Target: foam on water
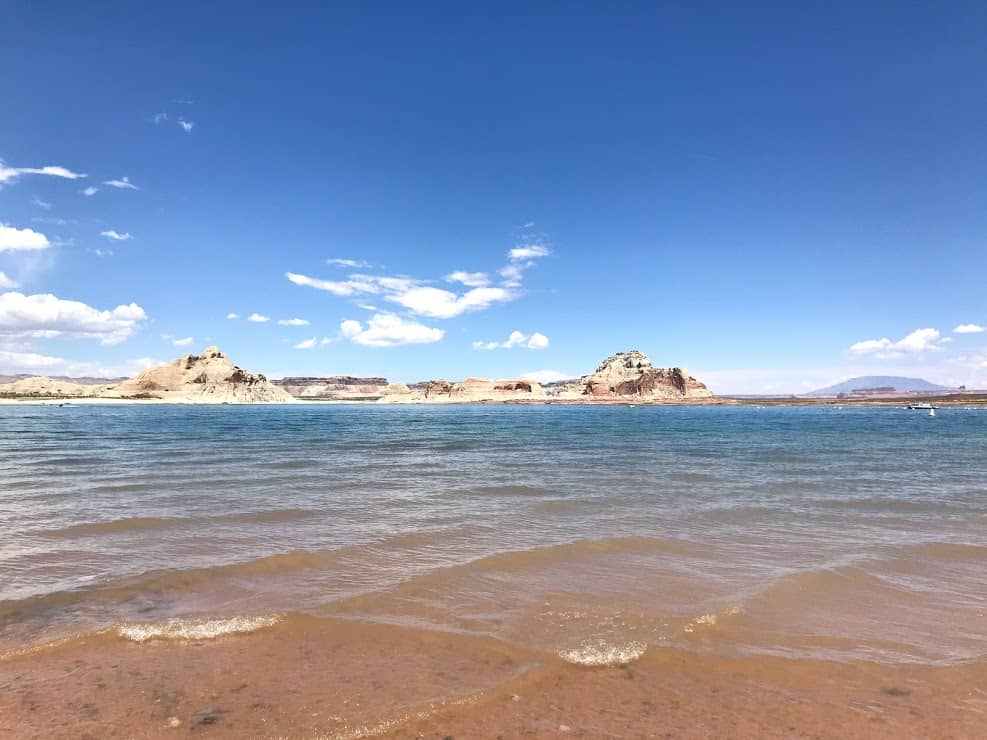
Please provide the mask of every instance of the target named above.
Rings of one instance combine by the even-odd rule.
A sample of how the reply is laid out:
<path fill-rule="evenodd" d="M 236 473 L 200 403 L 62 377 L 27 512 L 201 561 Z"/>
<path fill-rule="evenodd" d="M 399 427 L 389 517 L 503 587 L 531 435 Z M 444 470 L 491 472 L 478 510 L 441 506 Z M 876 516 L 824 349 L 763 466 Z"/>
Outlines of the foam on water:
<path fill-rule="evenodd" d="M 194 640 L 213 639 L 224 635 L 251 632 L 272 626 L 282 619 L 277 615 L 272 616 L 238 617 L 211 619 L 173 619 L 161 622 L 124 624 L 117 627 L 117 632 L 121 637 L 142 643 L 153 639 L 178 640 Z"/>
<path fill-rule="evenodd" d="M 619 644 L 612 644 L 602 640 L 584 642 L 578 648 L 559 651 L 559 656 L 564 660 L 570 663 L 588 666 L 617 666 L 629 664 L 643 656 L 647 649 L 646 643 L 635 641 Z"/>

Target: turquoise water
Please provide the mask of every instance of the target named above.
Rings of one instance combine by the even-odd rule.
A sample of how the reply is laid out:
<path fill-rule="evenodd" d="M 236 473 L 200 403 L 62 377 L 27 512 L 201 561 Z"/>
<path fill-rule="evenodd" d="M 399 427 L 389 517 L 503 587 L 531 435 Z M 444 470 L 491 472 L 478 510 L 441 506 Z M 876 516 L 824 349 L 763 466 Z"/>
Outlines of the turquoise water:
<path fill-rule="evenodd" d="M 0 651 L 113 625 L 206 615 L 227 617 L 302 612 L 480 633 L 560 651 L 593 640 L 684 645 L 698 649 L 935 662 L 966 660 L 987 654 L 987 410 L 944 409 L 936 417 L 894 408 L 614 407 L 558 406 L 6 406 L 0 416 Z"/>

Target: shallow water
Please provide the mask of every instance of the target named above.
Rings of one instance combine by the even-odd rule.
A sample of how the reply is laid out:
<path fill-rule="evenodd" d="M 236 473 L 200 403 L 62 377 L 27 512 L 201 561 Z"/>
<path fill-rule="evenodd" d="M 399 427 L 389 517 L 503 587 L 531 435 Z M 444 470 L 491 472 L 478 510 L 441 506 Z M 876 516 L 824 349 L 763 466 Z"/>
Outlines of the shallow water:
<path fill-rule="evenodd" d="M 0 406 L 0 655 L 24 657 L 40 646 L 94 636 L 119 641 L 198 640 L 271 628 L 286 630 L 299 618 L 391 625 L 432 634 L 468 636 L 585 665 L 633 662 L 649 651 L 666 649 L 725 659 L 768 658 L 946 667 L 987 660 L 987 411 L 947 409 L 936 417 L 890 408 L 475 406 L 302 406 L 292 407 Z"/>

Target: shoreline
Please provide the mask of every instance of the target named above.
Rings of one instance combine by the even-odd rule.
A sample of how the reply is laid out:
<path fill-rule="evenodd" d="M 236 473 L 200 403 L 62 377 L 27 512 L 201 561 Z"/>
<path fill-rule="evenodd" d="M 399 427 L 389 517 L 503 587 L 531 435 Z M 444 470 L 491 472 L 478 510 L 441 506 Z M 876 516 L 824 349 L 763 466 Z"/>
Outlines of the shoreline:
<path fill-rule="evenodd" d="M 330 405 L 363 406 L 616 406 L 640 407 L 651 406 L 680 406 L 684 407 L 703 406 L 772 407 L 900 408 L 912 403 L 927 401 L 946 408 L 987 408 L 987 395 L 978 394 L 970 398 L 954 396 L 938 397 L 900 397 L 884 399 L 812 399 L 804 398 L 784 399 L 774 398 L 754 399 L 722 396 L 709 399 L 684 400 L 622 399 L 525 399 L 453 401 L 443 400 L 387 401 L 364 401 L 333 399 L 296 399 L 290 402 L 203 401 L 186 399 L 140 399 L 85 397 L 14 397 L 0 398 L 0 406 L 18 405 L 73 406 L 114 405 L 234 406 L 325 406 Z"/>
<path fill-rule="evenodd" d="M 937 666 L 718 654 L 653 645 L 634 659 L 601 666 L 572 664 L 559 656 L 485 637 L 360 621 L 294 615 L 250 633 L 137 642 L 108 634 L 91 635 L 29 654 L 0 658 L 0 732 L 13 736 L 76 737 L 90 731 L 101 737 L 156 737 L 192 733 L 208 737 L 442 738 L 447 737 L 590 736 L 649 737 L 660 729 L 664 736 L 762 738 L 805 734 L 853 738 L 974 737 L 983 729 L 985 662 Z"/>

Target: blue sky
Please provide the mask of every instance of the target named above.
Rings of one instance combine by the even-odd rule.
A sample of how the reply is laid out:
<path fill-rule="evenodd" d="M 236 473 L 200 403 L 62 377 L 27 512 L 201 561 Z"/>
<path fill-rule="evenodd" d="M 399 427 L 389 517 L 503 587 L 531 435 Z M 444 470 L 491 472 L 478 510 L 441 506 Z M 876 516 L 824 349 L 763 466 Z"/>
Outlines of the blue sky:
<path fill-rule="evenodd" d="M 544 370 L 578 376 L 615 351 L 638 347 L 661 365 L 682 364 L 719 392 L 799 391 L 858 374 L 908 374 L 949 383 L 987 384 L 987 301 L 984 288 L 987 178 L 986 7 L 981 3 L 657 3 L 323 4 L 177 3 L 153 9 L 122 3 L 15 2 L 0 9 L 0 100 L 0 372 L 128 374 L 142 365 L 217 343 L 240 365 L 272 375 L 385 375 L 392 379 L 503 377 Z"/>

